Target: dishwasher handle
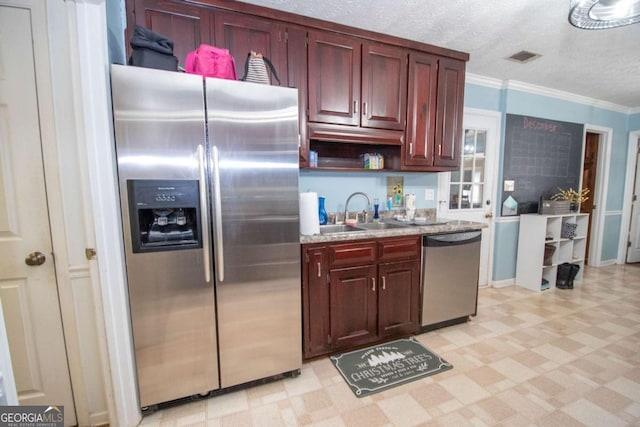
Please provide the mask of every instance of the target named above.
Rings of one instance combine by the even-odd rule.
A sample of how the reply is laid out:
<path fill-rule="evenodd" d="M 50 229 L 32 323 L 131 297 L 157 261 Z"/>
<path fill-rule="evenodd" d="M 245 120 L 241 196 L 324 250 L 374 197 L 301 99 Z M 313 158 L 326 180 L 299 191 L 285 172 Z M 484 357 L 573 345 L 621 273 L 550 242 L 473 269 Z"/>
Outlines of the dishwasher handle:
<path fill-rule="evenodd" d="M 443 234 L 427 235 L 423 235 L 423 247 L 439 247 L 463 245 L 481 241 L 482 234 L 482 230 L 475 230 L 473 231 Z"/>

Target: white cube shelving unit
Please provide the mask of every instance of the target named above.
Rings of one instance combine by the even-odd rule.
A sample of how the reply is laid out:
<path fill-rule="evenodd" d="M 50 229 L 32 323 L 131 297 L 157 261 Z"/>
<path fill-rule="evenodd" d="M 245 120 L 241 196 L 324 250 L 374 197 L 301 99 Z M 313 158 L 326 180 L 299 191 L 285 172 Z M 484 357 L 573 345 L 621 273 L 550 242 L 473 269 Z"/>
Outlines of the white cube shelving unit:
<path fill-rule="evenodd" d="M 588 228 L 588 214 L 573 213 L 558 215 L 530 214 L 520 215 L 519 234 L 516 274 L 516 285 L 535 291 L 539 291 L 556 288 L 557 265 L 567 262 L 577 264 L 581 267 L 575 280 L 579 282 L 582 278 L 585 262 L 586 239 Z M 562 226 L 564 222 L 576 224 L 575 237 L 567 238 L 561 236 Z M 545 264 L 545 245 L 551 245 L 556 248 L 549 262 Z"/>

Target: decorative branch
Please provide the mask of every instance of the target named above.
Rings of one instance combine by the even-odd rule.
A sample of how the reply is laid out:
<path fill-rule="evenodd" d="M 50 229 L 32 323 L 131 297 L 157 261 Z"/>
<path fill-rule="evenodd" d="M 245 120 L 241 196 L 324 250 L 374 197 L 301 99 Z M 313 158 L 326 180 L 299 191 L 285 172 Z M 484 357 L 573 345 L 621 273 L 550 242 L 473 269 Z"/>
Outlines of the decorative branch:
<path fill-rule="evenodd" d="M 579 191 L 576 191 L 571 188 L 565 190 L 558 188 L 559 192 L 550 197 L 552 201 L 561 200 L 568 201 L 572 203 L 580 204 L 587 200 L 588 200 L 587 194 L 591 191 L 587 188 L 584 188 Z"/>

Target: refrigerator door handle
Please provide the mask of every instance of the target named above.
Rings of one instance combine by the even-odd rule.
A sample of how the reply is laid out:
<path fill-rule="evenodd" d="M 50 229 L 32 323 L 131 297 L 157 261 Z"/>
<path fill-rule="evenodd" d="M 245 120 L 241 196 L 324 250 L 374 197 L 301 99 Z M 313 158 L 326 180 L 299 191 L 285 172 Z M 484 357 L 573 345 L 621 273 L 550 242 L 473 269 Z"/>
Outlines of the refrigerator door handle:
<path fill-rule="evenodd" d="M 208 189 L 205 169 L 204 148 L 202 145 L 198 145 L 197 149 L 199 172 L 199 183 L 201 220 L 203 255 L 203 261 L 205 280 L 208 284 L 211 280 L 210 249 L 210 243 L 209 238 L 210 234 L 209 227 L 209 220 L 207 199 Z"/>
<path fill-rule="evenodd" d="M 215 251 L 217 260 L 216 271 L 220 282 L 224 281 L 224 260 L 223 247 L 222 224 L 221 210 L 220 177 L 219 168 L 218 147 L 212 147 L 213 169 L 214 201 L 215 229 L 216 251 Z"/>

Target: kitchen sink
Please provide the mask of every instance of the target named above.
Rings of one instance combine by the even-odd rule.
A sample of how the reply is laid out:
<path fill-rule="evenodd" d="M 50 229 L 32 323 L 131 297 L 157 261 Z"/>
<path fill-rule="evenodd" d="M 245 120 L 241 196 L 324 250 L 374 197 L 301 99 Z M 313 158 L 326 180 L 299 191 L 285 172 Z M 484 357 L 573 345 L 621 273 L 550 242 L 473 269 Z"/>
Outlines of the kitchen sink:
<path fill-rule="evenodd" d="M 363 231 L 363 229 L 355 227 L 348 225 L 321 225 L 320 228 L 320 234 L 332 234 L 350 232 L 359 231 Z"/>
<path fill-rule="evenodd" d="M 390 229 L 403 228 L 408 226 L 408 224 L 401 224 L 385 222 L 381 222 L 377 223 L 358 223 L 354 225 L 346 225 L 342 224 L 338 225 L 324 225 L 320 226 L 320 234 L 324 235 L 329 234 L 333 234 L 349 232 L 353 232 L 371 230 L 383 230 Z"/>
<path fill-rule="evenodd" d="M 407 225 L 393 223 L 383 222 L 376 223 L 358 223 L 355 227 L 366 230 L 383 230 L 388 229 L 403 228 L 407 226 Z"/>

